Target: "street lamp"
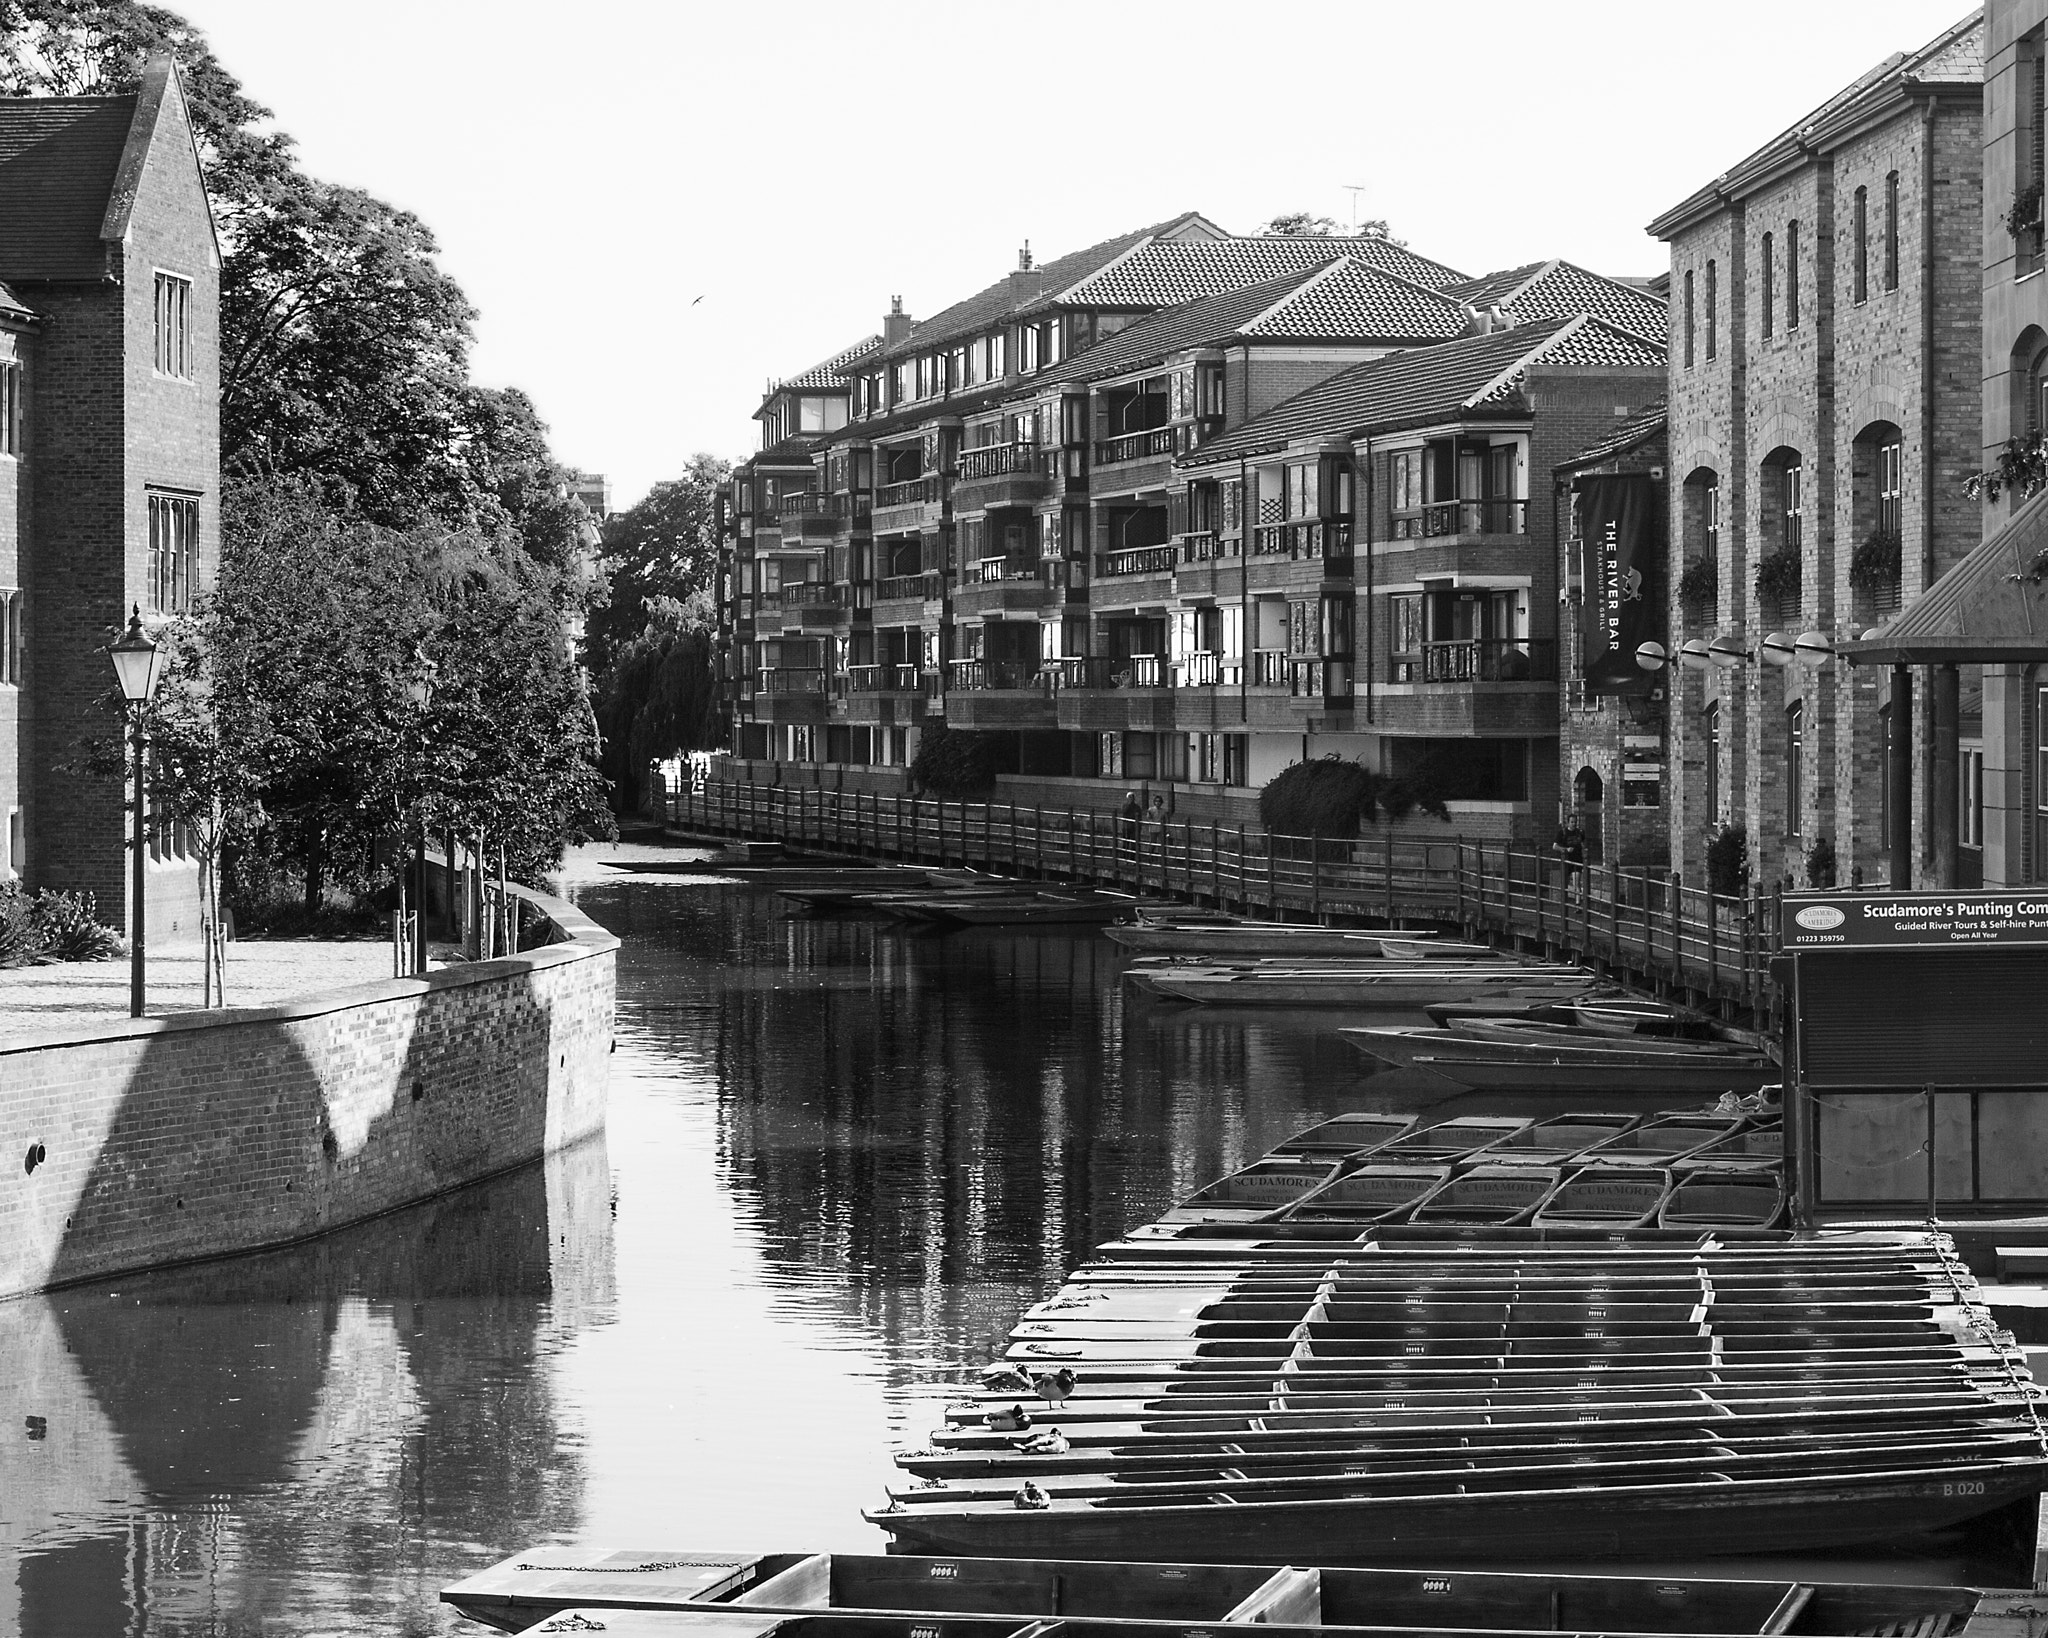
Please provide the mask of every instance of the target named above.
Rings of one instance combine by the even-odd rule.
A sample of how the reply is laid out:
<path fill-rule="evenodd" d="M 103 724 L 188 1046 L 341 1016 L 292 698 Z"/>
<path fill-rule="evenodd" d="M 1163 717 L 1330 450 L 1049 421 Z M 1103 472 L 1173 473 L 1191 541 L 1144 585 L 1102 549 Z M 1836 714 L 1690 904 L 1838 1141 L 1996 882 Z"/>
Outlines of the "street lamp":
<path fill-rule="evenodd" d="M 134 789 L 131 937 L 131 1017 L 144 1016 L 145 872 L 146 823 L 144 710 L 154 695 L 160 677 L 162 650 L 144 633 L 137 604 L 123 636 L 111 645 L 109 651 L 123 698 L 130 711 Z"/>

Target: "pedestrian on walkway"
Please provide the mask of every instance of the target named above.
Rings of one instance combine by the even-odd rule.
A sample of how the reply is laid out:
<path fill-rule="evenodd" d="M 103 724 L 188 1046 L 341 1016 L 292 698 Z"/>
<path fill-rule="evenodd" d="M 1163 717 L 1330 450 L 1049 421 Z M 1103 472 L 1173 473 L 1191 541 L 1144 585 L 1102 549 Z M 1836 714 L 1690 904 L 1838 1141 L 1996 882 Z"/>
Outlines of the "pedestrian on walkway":
<path fill-rule="evenodd" d="M 1140 823 L 1143 813 L 1136 791 L 1127 792 L 1118 816 L 1118 833 L 1122 850 L 1128 855 L 1135 855 Z"/>

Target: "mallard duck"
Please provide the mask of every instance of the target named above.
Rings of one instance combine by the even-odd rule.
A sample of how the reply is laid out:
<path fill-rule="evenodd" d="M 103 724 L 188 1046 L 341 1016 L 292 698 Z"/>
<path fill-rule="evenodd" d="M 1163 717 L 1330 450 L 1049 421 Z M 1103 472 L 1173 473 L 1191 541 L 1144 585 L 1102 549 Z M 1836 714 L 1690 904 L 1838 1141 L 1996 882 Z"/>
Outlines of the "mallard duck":
<path fill-rule="evenodd" d="M 1022 1431 L 1032 1426 L 1032 1417 L 1019 1403 L 1007 1408 L 990 1412 L 984 1418 L 985 1425 L 994 1431 Z"/>
<path fill-rule="evenodd" d="M 986 1392 L 1025 1392 L 1031 1389 L 1032 1383 L 1023 1371 L 1006 1364 L 998 1364 L 984 1367 L 979 1374 L 980 1385 Z"/>
<path fill-rule="evenodd" d="M 1052 1505 L 1050 1496 L 1033 1481 L 1027 1480 L 1013 1498 L 1014 1506 L 1021 1510 L 1048 1510 Z"/>
<path fill-rule="evenodd" d="M 1051 1427 L 1031 1437 L 1017 1443 L 1016 1448 L 1021 1452 L 1034 1455 L 1054 1455 L 1067 1453 L 1072 1447 L 1058 1427 Z"/>
<path fill-rule="evenodd" d="M 1072 1369 L 1064 1366 L 1056 1371 L 1036 1374 L 1031 1378 L 1030 1387 L 1055 1408 L 1062 1406 L 1071 1395 L 1078 1380 Z"/>

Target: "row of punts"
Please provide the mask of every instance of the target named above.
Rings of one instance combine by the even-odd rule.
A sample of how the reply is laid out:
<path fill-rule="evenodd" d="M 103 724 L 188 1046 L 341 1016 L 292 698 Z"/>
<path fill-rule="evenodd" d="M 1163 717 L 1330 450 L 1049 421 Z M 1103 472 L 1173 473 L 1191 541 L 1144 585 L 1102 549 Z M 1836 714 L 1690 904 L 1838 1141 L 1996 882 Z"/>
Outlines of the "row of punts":
<path fill-rule="evenodd" d="M 1114 1241 L 1026 1314 L 926 1447 L 898 1455 L 905 1477 L 870 1516 L 903 1552 L 1383 1565 L 1646 1559 L 1838 1548 L 1939 1529 L 2033 1497 L 2048 1477 L 2048 1450 L 2025 1357 L 1994 1324 L 1948 1239 L 1926 1230 L 1812 1235 L 1772 1228 L 1784 1204 L 1776 1118 L 1734 1106 L 1721 1112 L 1425 1119 L 1356 1113 L 1319 1124 Z"/>
<path fill-rule="evenodd" d="M 1027 1638 L 1178 1638 L 1253 1625 L 1277 1637 L 1440 1638 L 1447 1634 L 1800 1634 L 1866 1638 L 1972 1638 L 2018 1610 L 2025 1596 L 1949 1586 L 1865 1585 L 1790 1578 L 1732 1579 L 1322 1567 L 825 1553 L 706 1553 L 544 1546 L 502 1561 L 443 1590 L 442 1599 L 466 1615 L 505 1631 L 602 1631 L 692 1638 Z"/>
<path fill-rule="evenodd" d="M 793 906 L 812 914 L 863 914 L 933 927 L 1049 925 L 1100 926 L 1132 918 L 1139 903 L 1134 895 L 1113 890 L 1082 887 L 1051 887 L 964 870 L 923 872 L 924 880 L 865 883 L 857 881 L 796 885 L 783 889 L 780 896 Z"/>

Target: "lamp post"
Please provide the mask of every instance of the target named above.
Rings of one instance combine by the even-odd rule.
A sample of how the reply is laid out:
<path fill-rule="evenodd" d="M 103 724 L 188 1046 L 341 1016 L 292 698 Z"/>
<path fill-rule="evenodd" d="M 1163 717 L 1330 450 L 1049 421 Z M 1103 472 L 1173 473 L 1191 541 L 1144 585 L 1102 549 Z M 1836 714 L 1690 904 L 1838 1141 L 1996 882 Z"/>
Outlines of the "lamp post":
<path fill-rule="evenodd" d="M 417 819 L 417 832 L 413 840 L 414 919 L 411 957 L 414 974 L 425 973 L 428 969 L 426 923 L 427 886 L 426 821 L 423 811 Z M 415 650 L 417 670 L 407 689 L 419 734 L 419 792 L 423 800 L 429 754 L 427 718 L 438 670 L 437 664 L 420 649 Z"/>
<path fill-rule="evenodd" d="M 144 712 L 157 687 L 161 663 L 161 649 L 144 633 L 137 604 L 123 636 L 110 646 L 109 652 L 130 717 L 134 784 L 131 937 L 131 1017 L 144 1016 L 145 906 L 146 890 L 145 864 L 146 824 Z"/>

